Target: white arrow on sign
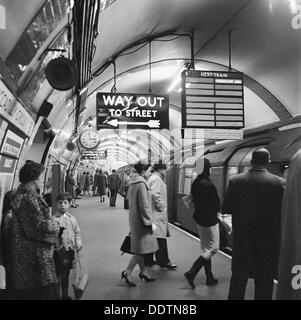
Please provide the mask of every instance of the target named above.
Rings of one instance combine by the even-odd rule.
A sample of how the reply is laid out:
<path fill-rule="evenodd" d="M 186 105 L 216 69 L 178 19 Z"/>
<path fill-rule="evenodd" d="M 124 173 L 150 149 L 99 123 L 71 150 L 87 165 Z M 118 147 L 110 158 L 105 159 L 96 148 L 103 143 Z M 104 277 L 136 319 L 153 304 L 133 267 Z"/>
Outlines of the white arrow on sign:
<path fill-rule="evenodd" d="M 121 124 L 128 125 L 146 125 L 150 128 L 160 128 L 160 120 L 150 120 L 147 122 L 133 122 L 119 121 L 116 119 L 114 119 L 109 121 L 108 120 L 107 124 L 111 125 L 115 127 L 116 127 Z"/>

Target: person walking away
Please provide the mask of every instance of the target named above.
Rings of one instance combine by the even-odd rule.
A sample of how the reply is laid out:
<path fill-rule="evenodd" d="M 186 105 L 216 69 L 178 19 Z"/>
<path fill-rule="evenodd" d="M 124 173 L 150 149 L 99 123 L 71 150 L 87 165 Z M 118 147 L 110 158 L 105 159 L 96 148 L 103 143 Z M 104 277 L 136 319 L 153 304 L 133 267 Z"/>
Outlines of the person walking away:
<path fill-rule="evenodd" d="M 281 178 L 266 171 L 270 161 L 270 155 L 267 149 L 262 148 L 254 151 L 252 155 L 251 164 L 251 170 L 233 177 L 230 181 L 225 196 L 222 208 L 222 214 L 232 214 L 233 243 L 232 246 L 232 274 L 228 297 L 229 300 L 243 300 L 248 278 L 254 278 L 255 284 L 255 300 L 271 300 L 273 291 L 273 278 L 276 277 L 277 271 L 281 226 L 280 222 L 281 218 L 281 211 L 282 199 L 284 188 L 284 180 Z"/>
<path fill-rule="evenodd" d="M 53 257 L 53 248 L 56 243 L 60 229 L 59 224 L 50 214 L 48 205 L 36 190 L 42 189 L 42 174 L 44 167 L 40 164 L 32 161 L 26 164 L 19 170 L 19 179 L 21 183 L 18 188 L 12 202 L 11 254 L 11 268 L 12 288 L 14 291 L 15 299 L 31 299 L 36 300 L 57 299 L 58 295 L 56 289 L 57 279 Z"/>
<path fill-rule="evenodd" d="M 55 217 L 59 223 L 60 227 L 64 228 L 62 235 L 62 243 L 67 251 L 68 259 L 68 264 L 63 271 L 60 281 L 61 295 L 63 300 L 72 300 L 68 295 L 69 282 L 69 278 L 70 272 L 73 267 L 73 262 L 76 254 L 81 250 L 83 246 L 82 241 L 80 234 L 80 230 L 79 226 L 75 217 L 71 215 L 68 211 L 72 200 L 71 196 L 67 193 L 62 193 L 57 196 L 57 212 L 55 213 Z"/>
<path fill-rule="evenodd" d="M 219 227 L 217 214 L 220 208 L 220 200 L 218 196 L 216 188 L 210 179 L 210 163 L 208 159 L 204 158 L 204 165 L 203 170 L 192 183 L 191 190 L 191 194 L 193 198 L 195 208 L 193 217 L 197 225 L 197 228 L 200 240 L 201 254 L 197 260 L 193 264 L 189 271 L 185 272 L 184 275 L 192 288 L 195 288 L 194 280 L 197 274 L 204 265 L 206 277 L 206 285 L 215 285 L 218 281 L 213 276 L 211 258 L 219 250 Z"/>
<path fill-rule="evenodd" d="M 98 193 L 100 197 L 100 202 L 104 202 L 105 201 L 105 197 L 107 188 L 107 178 L 105 174 L 103 172 L 101 168 L 99 171 L 99 173 L 97 179 Z"/>
<path fill-rule="evenodd" d="M 79 206 L 75 203 L 76 194 L 75 196 L 75 187 L 76 183 L 74 177 L 74 170 L 72 170 L 68 169 L 66 173 L 67 173 L 65 180 L 65 192 L 69 193 L 72 199 L 72 203 L 71 207 L 76 208 Z"/>
<path fill-rule="evenodd" d="M 300 234 L 301 226 L 301 221 L 300 217 L 301 209 L 301 150 L 299 150 L 292 158 L 289 165 L 288 173 L 286 182 L 286 186 L 283 197 L 281 227 L 281 247 L 280 251 L 277 293 L 276 300 L 301 300 L 300 280 L 301 278 L 301 238 Z"/>
<path fill-rule="evenodd" d="M 131 287 L 136 286 L 131 277 L 133 271 L 136 265 L 139 265 L 140 271 L 139 276 L 141 280 L 145 280 L 146 282 L 150 282 L 156 280 L 147 273 L 144 262 L 144 255 L 150 253 L 156 252 L 159 248 L 156 238 L 153 232 L 156 228 L 152 214 L 151 207 L 151 194 L 149 186 L 146 180 L 147 180 L 150 175 L 150 165 L 142 164 L 139 162 L 133 166 L 137 173 L 133 178 L 130 184 L 129 191 L 129 222 L 131 238 L 131 251 L 133 255 L 126 269 L 121 274 L 121 280 L 124 279 L 127 285 Z"/>
<path fill-rule="evenodd" d="M 161 268 L 174 269 L 178 267 L 170 261 L 168 253 L 167 240 L 166 238 L 170 236 L 168 228 L 167 201 L 167 189 L 166 185 L 164 181 L 167 169 L 166 165 L 162 163 L 157 163 L 159 164 L 154 164 L 153 168 L 154 172 L 153 172 L 148 180 L 148 183 L 151 189 L 152 201 L 152 212 L 157 229 L 154 233 L 157 238 L 159 246 L 159 250 L 155 254 L 156 260 L 156 264 L 160 265 Z M 145 264 L 150 265 L 154 264 L 153 257 L 152 253 L 145 256 Z"/>
<path fill-rule="evenodd" d="M 110 206 L 116 206 L 116 201 L 118 190 L 120 186 L 120 179 L 114 168 L 111 175 L 109 175 L 108 180 L 108 186 L 110 190 Z"/>
<path fill-rule="evenodd" d="M 131 179 L 130 177 L 130 173 L 128 172 L 126 172 L 124 178 L 124 209 L 129 209 L 128 198 L 128 191 Z"/>

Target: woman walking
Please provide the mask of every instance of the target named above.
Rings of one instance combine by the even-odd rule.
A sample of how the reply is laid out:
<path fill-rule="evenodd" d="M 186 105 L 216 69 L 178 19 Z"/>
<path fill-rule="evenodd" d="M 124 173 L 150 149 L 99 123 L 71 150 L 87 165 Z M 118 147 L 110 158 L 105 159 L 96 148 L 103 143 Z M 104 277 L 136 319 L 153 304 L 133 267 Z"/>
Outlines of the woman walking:
<path fill-rule="evenodd" d="M 195 288 L 194 281 L 195 277 L 202 267 L 204 266 L 207 279 L 206 284 L 209 285 L 215 285 L 218 281 L 213 276 L 211 268 L 211 258 L 219 250 L 219 226 L 217 214 L 220 208 L 220 202 L 216 188 L 209 178 L 210 174 L 210 164 L 209 160 L 205 158 L 203 172 L 197 176 L 192 185 L 191 190 L 191 194 L 193 198 L 195 208 L 193 217 L 197 224 L 197 228 L 200 239 L 201 251 L 201 255 L 193 264 L 189 271 L 187 271 L 184 275 L 192 288 Z"/>
<path fill-rule="evenodd" d="M 132 282 L 131 275 L 136 265 L 139 265 L 140 271 L 139 276 L 141 280 L 148 282 L 156 280 L 149 276 L 145 269 L 144 260 L 144 255 L 150 253 L 155 252 L 159 249 L 158 244 L 153 232 L 156 229 L 152 215 L 151 206 L 151 194 L 150 189 L 146 180 L 147 180 L 151 173 L 150 169 L 151 169 L 150 165 L 139 163 L 134 165 L 134 168 L 137 174 L 133 178 L 130 184 L 129 191 L 129 221 L 131 237 L 131 251 L 133 255 L 126 269 L 121 274 L 121 279 L 124 279 L 129 286 L 136 286 L 136 284 Z"/>

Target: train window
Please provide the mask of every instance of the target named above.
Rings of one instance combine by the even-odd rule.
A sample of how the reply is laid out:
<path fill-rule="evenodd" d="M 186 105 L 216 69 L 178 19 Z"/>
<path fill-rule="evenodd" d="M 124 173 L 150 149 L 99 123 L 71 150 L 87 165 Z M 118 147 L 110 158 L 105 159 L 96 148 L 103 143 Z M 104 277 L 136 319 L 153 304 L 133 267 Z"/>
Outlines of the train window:
<path fill-rule="evenodd" d="M 196 172 L 193 171 L 193 168 L 185 168 L 185 174 L 183 190 L 182 194 L 186 194 L 190 193 L 191 189 L 191 186 L 193 181 L 196 177 L 197 176 Z"/>
<path fill-rule="evenodd" d="M 232 176 L 237 174 L 239 173 L 239 169 L 238 166 L 228 166 L 227 170 L 226 179 L 226 183 L 225 187 L 227 188 L 229 181 Z"/>
<path fill-rule="evenodd" d="M 179 168 L 178 179 L 178 194 L 182 194 L 183 188 L 184 178 L 185 172 L 185 168 L 181 168 L 180 170 Z"/>

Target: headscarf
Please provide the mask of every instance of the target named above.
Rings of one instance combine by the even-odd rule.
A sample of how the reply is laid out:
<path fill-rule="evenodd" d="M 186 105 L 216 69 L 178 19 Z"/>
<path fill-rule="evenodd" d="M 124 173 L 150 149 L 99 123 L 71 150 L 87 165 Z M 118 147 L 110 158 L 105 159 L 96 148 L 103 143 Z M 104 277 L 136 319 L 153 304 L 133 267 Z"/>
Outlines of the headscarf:
<path fill-rule="evenodd" d="M 277 292 L 277 300 L 301 300 L 301 288 L 293 288 L 294 283 L 298 283 L 300 287 L 301 271 L 301 150 L 299 150 L 293 157 L 290 163 L 282 206 L 282 217 L 281 225 L 282 229 L 281 236 L 282 234 L 279 264 L 279 270 Z M 295 269 L 293 274 L 293 267 L 295 266 L 300 269 Z"/>
<path fill-rule="evenodd" d="M 210 163 L 208 159 L 206 158 L 204 158 L 204 164 L 202 173 L 200 173 L 197 177 L 198 181 L 199 180 L 203 178 L 208 178 L 210 175 Z"/>

